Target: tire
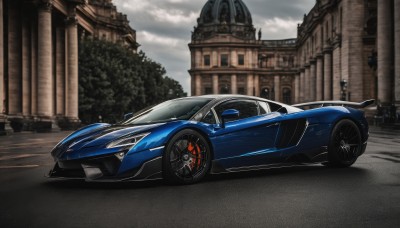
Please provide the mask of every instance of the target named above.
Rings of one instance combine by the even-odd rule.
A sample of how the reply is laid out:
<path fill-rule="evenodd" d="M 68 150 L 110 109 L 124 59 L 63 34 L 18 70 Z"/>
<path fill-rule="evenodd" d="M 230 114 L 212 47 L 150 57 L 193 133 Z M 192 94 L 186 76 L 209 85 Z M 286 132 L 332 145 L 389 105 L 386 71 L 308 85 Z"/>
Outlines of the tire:
<path fill-rule="evenodd" d="M 338 122 L 335 126 L 332 131 L 331 136 L 328 147 L 328 163 L 324 164 L 333 167 L 348 167 L 355 163 L 362 150 L 362 142 L 361 135 L 360 131 L 358 127 L 352 120 L 345 119 Z"/>
<path fill-rule="evenodd" d="M 186 129 L 179 132 L 168 142 L 163 158 L 163 172 L 164 178 L 167 182 L 175 184 L 192 184 L 198 182 L 207 174 L 211 164 L 211 156 L 210 147 L 207 141 L 199 132 L 190 129 Z"/>

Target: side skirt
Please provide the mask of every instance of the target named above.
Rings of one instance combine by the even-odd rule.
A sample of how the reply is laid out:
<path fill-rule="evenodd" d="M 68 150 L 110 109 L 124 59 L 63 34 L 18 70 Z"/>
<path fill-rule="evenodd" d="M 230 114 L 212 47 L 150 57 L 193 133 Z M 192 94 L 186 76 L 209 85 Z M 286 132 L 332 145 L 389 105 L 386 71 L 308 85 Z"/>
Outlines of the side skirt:
<path fill-rule="evenodd" d="M 290 159 L 285 162 L 269 164 L 250 166 L 237 167 L 225 168 L 216 160 L 212 161 L 212 165 L 210 173 L 211 174 L 231 173 L 236 172 L 250 171 L 270 169 L 278 168 L 295 167 L 314 165 L 320 164 L 328 161 L 328 156 L 327 147 L 323 146 L 320 153 L 311 158 L 305 159 L 290 160 Z M 296 155 L 300 155 L 302 154 L 298 154 Z"/>
<path fill-rule="evenodd" d="M 299 167 L 315 165 L 320 165 L 321 163 L 319 162 L 317 163 L 280 163 L 264 165 L 255 166 L 235 167 L 222 170 L 216 170 L 212 169 L 210 173 L 210 174 L 214 174 L 233 173 L 240 172 L 253 171 L 271 169 L 282 168 Z M 214 162 L 213 165 L 214 167 Z"/>

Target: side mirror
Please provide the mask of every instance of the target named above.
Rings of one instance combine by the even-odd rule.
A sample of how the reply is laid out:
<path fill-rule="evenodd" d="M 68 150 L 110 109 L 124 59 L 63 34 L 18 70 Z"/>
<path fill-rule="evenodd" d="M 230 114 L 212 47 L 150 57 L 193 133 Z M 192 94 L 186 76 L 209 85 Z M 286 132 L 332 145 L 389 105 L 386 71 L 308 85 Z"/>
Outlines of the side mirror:
<path fill-rule="evenodd" d="M 222 126 L 220 127 L 225 128 L 225 124 L 226 120 L 237 118 L 239 117 L 240 113 L 238 110 L 233 109 L 230 109 L 226 110 L 222 113 L 221 117 L 222 121 Z"/>
<path fill-rule="evenodd" d="M 124 114 L 124 119 L 123 120 L 125 121 L 133 117 L 133 113 L 126 113 L 128 114 Z"/>

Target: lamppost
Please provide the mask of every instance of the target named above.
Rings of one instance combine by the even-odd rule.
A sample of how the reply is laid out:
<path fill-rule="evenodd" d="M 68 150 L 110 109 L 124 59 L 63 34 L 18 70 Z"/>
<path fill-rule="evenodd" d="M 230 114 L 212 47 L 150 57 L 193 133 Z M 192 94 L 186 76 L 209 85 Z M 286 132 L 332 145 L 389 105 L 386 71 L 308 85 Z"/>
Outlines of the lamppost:
<path fill-rule="evenodd" d="M 372 50 L 370 56 L 368 56 L 368 63 L 369 67 L 375 71 L 377 70 L 377 51 L 376 53 L 373 49 L 373 52 Z"/>
<path fill-rule="evenodd" d="M 347 80 L 344 79 L 340 81 L 341 91 L 341 99 L 342 101 L 346 101 L 347 99 L 346 100 L 347 96 L 347 84 L 348 84 Z"/>
<path fill-rule="evenodd" d="M 172 99 L 173 97 L 173 91 L 174 93 L 173 89 L 169 89 L 168 94 L 168 99 Z"/>

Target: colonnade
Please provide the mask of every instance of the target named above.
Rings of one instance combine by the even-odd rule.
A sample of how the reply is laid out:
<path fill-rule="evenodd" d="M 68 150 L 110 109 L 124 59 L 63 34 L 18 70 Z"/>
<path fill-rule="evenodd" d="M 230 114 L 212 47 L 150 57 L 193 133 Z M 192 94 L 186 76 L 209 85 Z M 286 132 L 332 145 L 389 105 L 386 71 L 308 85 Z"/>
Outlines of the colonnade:
<path fill-rule="evenodd" d="M 44 123 L 55 122 L 56 117 L 66 118 L 70 121 L 79 122 L 78 113 L 78 29 L 75 8 L 75 4 L 68 5 L 68 15 L 64 16 L 66 21 L 54 23 L 53 1 L 49 0 L 36 2 L 14 1 L 7 2 L 7 8 L 4 7 L 4 0 L 0 0 L 0 7 L 1 15 L 7 15 L 7 18 L 0 17 L 0 25 L 7 24 L 5 32 L 4 26 L 0 26 L 0 59 L 5 60 L 0 62 L 0 115 L 0 119 L 5 119 L 4 114 L 9 121 L 21 120 L 18 122 Z M 4 42 L 3 35 L 7 36 Z M 4 14 L 3 10 L 8 11 Z"/>
<path fill-rule="evenodd" d="M 256 96 L 261 96 L 261 92 L 262 86 L 261 79 L 262 75 L 256 74 L 247 74 L 245 79 L 245 83 L 240 87 L 247 92 L 243 95 Z M 269 75 L 263 77 L 269 77 L 272 83 L 269 87 L 273 88 L 273 96 L 276 101 L 283 101 L 282 88 L 284 85 L 281 79 L 282 76 L 278 75 L 273 76 Z M 285 84 L 285 88 L 286 87 L 290 88 L 292 94 L 292 98 L 291 103 L 295 102 L 299 102 L 298 98 L 300 93 L 303 93 L 300 89 L 301 85 L 300 86 L 301 81 L 299 77 L 293 77 L 292 83 L 289 85 Z M 207 76 L 209 75 L 194 74 L 193 80 L 195 89 L 192 95 L 195 96 L 205 95 L 205 90 L 203 81 L 203 77 Z M 220 79 L 221 75 L 217 74 L 211 74 L 211 89 L 212 94 L 221 94 L 220 87 Z M 238 75 L 234 73 L 230 74 L 229 90 L 231 94 L 239 94 Z"/>

